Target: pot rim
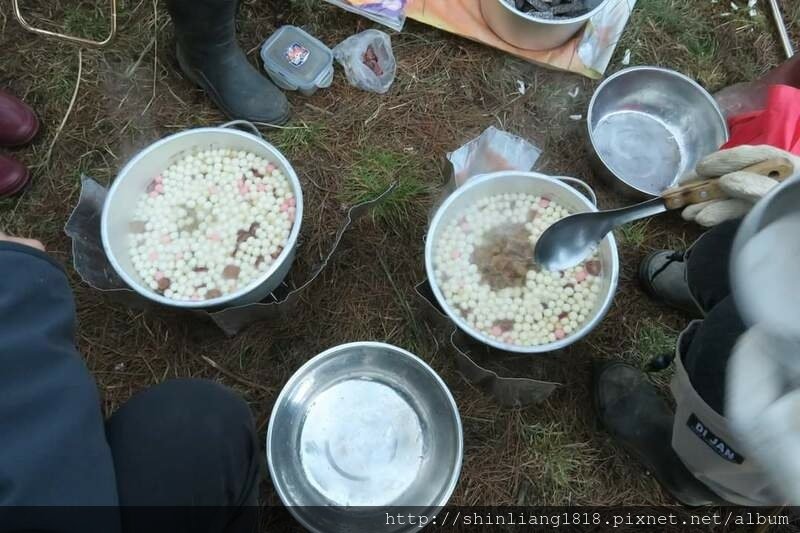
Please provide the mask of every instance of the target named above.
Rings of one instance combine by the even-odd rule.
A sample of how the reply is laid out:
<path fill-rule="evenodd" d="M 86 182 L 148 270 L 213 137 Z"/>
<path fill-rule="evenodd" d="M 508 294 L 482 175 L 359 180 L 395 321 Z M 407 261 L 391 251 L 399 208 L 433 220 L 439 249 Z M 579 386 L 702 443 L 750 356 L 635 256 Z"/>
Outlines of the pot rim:
<path fill-rule="evenodd" d="M 494 0 L 503 6 L 507 10 L 516 15 L 527 20 L 545 25 L 557 26 L 570 25 L 577 23 L 583 22 L 589 19 L 604 7 L 610 0 L 601 0 L 595 8 L 584 14 L 574 18 L 548 19 L 543 19 L 534 17 L 520 11 L 503 0 Z"/>
<path fill-rule="evenodd" d="M 657 72 L 673 76 L 686 82 L 695 88 L 712 107 L 718 116 L 724 131 L 724 143 L 729 140 L 729 131 L 726 120 L 713 95 L 693 79 L 679 72 L 667 68 L 645 65 L 640 65 L 623 69 L 606 78 L 595 90 L 589 103 L 586 121 L 589 141 L 593 152 L 606 170 L 617 180 L 621 183 L 648 197 L 655 197 L 659 194 L 651 192 L 631 183 L 617 173 L 600 153 L 597 147 L 592 126 L 596 102 L 602 91 L 616 79 L 637 71 L 644 71 Z"/>
<path fill-rule="evenodd" d="M 278 149 L 264 139 L 248 132 L 222 127 L 205 127 L 191 129 L 167 136 L 149 145 L 132 158 L 118 173 L 106 196 L 103 206 L 101 220 L 101 237 L 104 250 L 108 259 L 115 271 L 131 289 L 151 301 L 170 307 L 185 309 L 208 309 L 226 305 L 253 291 L 272 276 L 294 251 L 298 239 L 303 213 L 303 201 L 302 188 L 298 177 L 292 165 Z M 186 301 L 169 299 L 144 286 L 125 271 L 119 264 L 110 244 L 110 238 L 108 234 L 108 223 L 110 205 L 119 186 L 132 169 L 155 150 L 180 138 L 202 133 L 213 133 L 243 137 L 261 143 L 287 170 L 287 177 L 294 189 L 296 200 L 296 213 L 293 227 L 281 253 L 268 269 L 247 285 L 233 293 L 212 299 L 199 301 Z"/>
<path fill-rule="evenodd" d="M 426 273 L 432 290 L 438 302 L 449 318 L 463 331 L 480 342 L 503 351 L 524 354 L 541 354 L 562 349 L 579 341 L 589 334 L 602 320 L 610 308 L 617 290 L 620 266 L 618 248 L 613 233 L 609 233 L 607 237 L 611 252 L 610 279 L 609 288 L 604 297 L 602 304 L 592 318 L 571 335 L 553 342 L 536 346 L 521 346 L 500 342 L 490 338 L 471 326 L 454 311 L 444 297 L 435 278 L 433 263 L 434 232 L 438 228 L 445 213 L 460 196 L 470 189 L 490 181 L 509 176 L 518 176 L 528 178 L 534 181 L 545 181 L 553 184 L 579 199 L 590 211 L 598 211 L 597 207 L 576 189 L 554 177 L 544 175 L 537 172 L 509 171 L 501 171 L 476 176 L 457 189 L 441 204 L 430 224 L 426 235 L 425 256 Z"/>

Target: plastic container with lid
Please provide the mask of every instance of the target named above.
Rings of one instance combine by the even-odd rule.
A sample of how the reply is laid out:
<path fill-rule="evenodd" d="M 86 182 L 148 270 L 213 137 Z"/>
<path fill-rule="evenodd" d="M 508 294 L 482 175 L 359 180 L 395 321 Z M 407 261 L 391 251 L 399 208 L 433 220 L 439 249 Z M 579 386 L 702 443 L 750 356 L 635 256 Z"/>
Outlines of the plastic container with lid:
<path fill-rule="evenodd" d="M 280 28 L 262 45 L 261 54 L 265 70 L 273 81 L 281 88 L 287 90 L 296 90 L 307 96 L 311 95 L 319 88 L 326 88 L 331 85 L 334 72 L 332 51 L 320 41 L 300 28 L 288 25 Z"/>

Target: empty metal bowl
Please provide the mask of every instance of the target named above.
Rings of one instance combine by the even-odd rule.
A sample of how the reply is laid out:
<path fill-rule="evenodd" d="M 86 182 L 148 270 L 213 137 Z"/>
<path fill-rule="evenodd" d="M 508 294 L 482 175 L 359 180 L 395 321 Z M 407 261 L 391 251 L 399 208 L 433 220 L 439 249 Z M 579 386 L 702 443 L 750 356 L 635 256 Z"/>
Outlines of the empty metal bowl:
<path fill-rule="evenodd" d="M 386 514 L 390 509 L 413 508 L 415 514 L 431 516 L 447 503 L 459 479 L 463 450 L 462 426 L 455 401 L 441 378 L 423 361 L 407 351 L 383 343 L 361 342 L 334 347 L 311 359 L 292 376 L 280 394 L 272 411 L 266 442 L 267 461 L 274 486 L 283 503 L 303 526 L 315 532 L 407 530 L 387 525 Z M 407 526 L 408 530 L 419 530 L 419 525 Z"/>
<path fill-rule="evenodd" d="M 703 157 L 718 150 L 729 139 L 725 120 L 712 96 L 693 80 L 674 71 L 655 67 L 634 67 L 619 72 L 605 80 L 597 89 L 590 103 L 587 117 L 589 138 L 593 151 L 595 167 L 599 174 L 609 179 L 624 192 L 636 195 L 658 195 L 665 189 L 675 184 L 679 177 L 692 170 Z"/>

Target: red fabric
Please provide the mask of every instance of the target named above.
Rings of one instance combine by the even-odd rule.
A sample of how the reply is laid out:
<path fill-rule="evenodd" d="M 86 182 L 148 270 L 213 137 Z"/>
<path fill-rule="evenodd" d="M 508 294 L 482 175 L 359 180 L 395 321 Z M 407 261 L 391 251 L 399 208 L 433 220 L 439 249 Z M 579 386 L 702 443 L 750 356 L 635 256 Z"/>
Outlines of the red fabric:
<path fill-rule="evenodd" d="M 770 145 L 787 151 L 800 156 L 800 89 L 784 85 L 773 85 L 768 88 L 767 105 L 765 110 L 732 117 L 728 121 L 730 133 L 730 140 L 722 149 L 731 148 L 742 145 Z"/>

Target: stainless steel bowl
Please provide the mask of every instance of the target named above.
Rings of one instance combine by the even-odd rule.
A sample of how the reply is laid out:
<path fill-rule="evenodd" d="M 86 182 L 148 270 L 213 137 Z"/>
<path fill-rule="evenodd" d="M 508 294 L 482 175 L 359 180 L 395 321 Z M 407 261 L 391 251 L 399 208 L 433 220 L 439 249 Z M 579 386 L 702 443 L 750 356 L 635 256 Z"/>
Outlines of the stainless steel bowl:
<path fill-rule="evenodd" d="M 522 49 L 531 50 L 548 50 L 561 46 L 580 31 L 591 17 L 604 7 L 608 0 L 586 0 L 591 10 L 585 14 L 574 18 L 544 19 L 535 17 L 519 11 L 512 5 L 514 0 L 481 0 L 480 6 L 484 19 L 492 30 L 502 39 L 512 45 Z"/>
<path fill-rule="evenodd" d="M 280 151 L 259 136 L 226 127 L 193 129 L 169 136 L 154 143 L 134 157 L 119 173 L 108 193 L 103 208 L 101 222 L 101 233 L 104 250 L 113 268 L 129 287 L 147 299 L 166 306 L 193 309 L 216 309 L 254 303 L 262 300 L 278 287 L 288 273 L 293 262 L 303 214 L 303 200 L 300 182 L 292 166 Z M 251 152 L 272 162 L 281 170 L 290 182 L 297 200 L 295 221 L 283 251 L 270 268 L 249 284 L 235 292 L 218 298 L 200 301 L 179 301 L 167 298 L 152 290 L 140 277 L 133 266 L 129 252 L 129 235 L 135 207 L 146 188 L 155 176 L 186 155 L 202 149 L 214 149 L 229 148 Z"/>
<path fill-rule="evenodd" d="M 674 71 L 655 67 L 635 67 L 620 71 L 604 81 L 595 92 L 590 103 L 587 118 L 589 139 L 596 171 L 624 192 L 637 196 L 647 195 L 654 196 L 676 183 L 678 178 L 695 167 L 701 158 L 718 150 L 729 138 L 725 120 L 712 96 L 693 80 Z"/>
<path fill-rule="evenodd" d="M 441 378 L 423 361 L 407 351 L 383 343 L 361 342 L 334 347 L 311 359 L 292 376 L 279 395 L 272 412 L 266 442 L 267 461 L 274 486 L 283 503 L 303 526 L 314 532 L 383 531 L 386 526 L 386 512 L 393 508 L 413 508 L 415 513 L 430 516 L 447 503 L 459 478 L 463 452 L 462 426 L 455 401 Z M 391 527 L 392 531 L 419 530 L 419 524 L 403 528 Z"/>
<path fill-rule="evenodd" d="M 438 302 L 452 321 L 462 330 L 480 342 L 505 351 L 529 354 L 549 352 L 561 349 L 582 339 L 597 326 L 610 308 L 617 287 L 619 275 L 619 260 L 616 242 L 611 233 L 602 241 L 598 249 L 604 275 L 599 298 L 591 319 L 570 335 L 558 341 L 538 346 L 519 346 L 496 341 L 473 327 L 458 314 L 446 300 L 436 279 L 434 262 L 435 250 L 442 231 L 450 224 L 459 218 L 465 209 L 484 197 L 507 193 L 523 193 L 548 196 L 572 213 L 597 211 L 597 207 L 583 195 L 575 189 L 556 178 L 533 172 L 511 172 L 503 171 L 475 177 L 452 193 L 439 208 L 429 226 L 426 241 L 425 256 L 426 272 L 434 294 Z"/>

